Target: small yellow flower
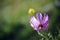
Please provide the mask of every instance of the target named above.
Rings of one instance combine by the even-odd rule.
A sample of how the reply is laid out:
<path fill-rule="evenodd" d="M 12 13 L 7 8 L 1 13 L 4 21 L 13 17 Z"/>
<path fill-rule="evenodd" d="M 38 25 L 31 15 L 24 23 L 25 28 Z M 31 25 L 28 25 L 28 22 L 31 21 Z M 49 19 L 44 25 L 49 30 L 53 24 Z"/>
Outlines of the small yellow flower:
<path fill-rule="evenodd" d="M 32 8 L 31 7 L 28 11 L 29 14 L 31 14 L 35 13 L 35 10 Z"/>

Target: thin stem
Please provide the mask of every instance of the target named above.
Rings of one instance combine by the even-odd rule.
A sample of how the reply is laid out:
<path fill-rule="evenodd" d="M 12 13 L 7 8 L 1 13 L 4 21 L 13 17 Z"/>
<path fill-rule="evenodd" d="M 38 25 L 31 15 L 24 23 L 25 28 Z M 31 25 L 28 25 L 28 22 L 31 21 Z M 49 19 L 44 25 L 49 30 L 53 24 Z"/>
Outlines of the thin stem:
<path fill-rule="evenodd" d="M 50 39 L 54 40 L 52 35 L 49 33 L 48 34 L 49 39 L 52 38 Z"/>
<path fill-rule="evenodd" d="M 47 39 L 45 40 L 47 40 L 49 39 L 38 31 L 37 32 L 38 34 L 43 37 Z"/>

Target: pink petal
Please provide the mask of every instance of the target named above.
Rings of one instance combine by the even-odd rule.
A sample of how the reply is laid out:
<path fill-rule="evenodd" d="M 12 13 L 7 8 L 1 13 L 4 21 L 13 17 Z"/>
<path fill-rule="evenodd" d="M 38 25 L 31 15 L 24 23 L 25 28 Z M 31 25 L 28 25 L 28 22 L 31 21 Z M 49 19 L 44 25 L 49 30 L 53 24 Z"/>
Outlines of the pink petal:
<path fill-rule="evenodd" d="M 42 14 L 38 12 L 36 15 L 37 19 L 41 24 L 42 22 Z"/>
<path fill-rule="evenodd" d="M 48 25 L 48 20 L 47 22 L 43 24 L 43 28 L 41 29 L 45 30 L 46 30 L 46 29 Z"/>
<path fill-rule="evenodd" d="M 38 24 L 41 22 L 37 21 L 38 20 L 34 17 L 35 16 L 31 17 L 30 22 L 31 25 L 34 30 L 38 30 Z"/>
<path fill-rule="evenodd" d="M 46 14 L 44 14 L 43 23 L 43 29 L 44 31 L 47 27 L 48 23 L 48 15 Z"/>
<path fill-rule="evenodd" d="M 45 24 L 48 20 L 48 14 L 45 13 L 43 19 L 43 24 Z"/>

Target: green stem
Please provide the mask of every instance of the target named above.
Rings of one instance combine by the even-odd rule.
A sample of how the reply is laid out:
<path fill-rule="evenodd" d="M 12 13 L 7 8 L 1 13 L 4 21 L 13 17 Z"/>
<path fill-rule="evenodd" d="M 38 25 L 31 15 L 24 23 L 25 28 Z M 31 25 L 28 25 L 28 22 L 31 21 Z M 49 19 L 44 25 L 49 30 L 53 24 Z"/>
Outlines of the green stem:
<path fill-rule="evenodd" d="M 45 40 L 47 40 L 49 39 L 38 31 L 37 32 L 38 34 L 43 37 L 47 39 Z"/>

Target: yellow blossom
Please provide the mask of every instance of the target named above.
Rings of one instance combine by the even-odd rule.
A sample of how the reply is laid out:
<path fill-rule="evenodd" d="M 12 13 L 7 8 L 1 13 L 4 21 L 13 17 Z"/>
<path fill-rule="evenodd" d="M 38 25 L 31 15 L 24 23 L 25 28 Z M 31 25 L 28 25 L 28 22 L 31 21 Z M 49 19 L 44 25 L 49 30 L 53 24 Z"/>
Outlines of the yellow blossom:
<path fill-rule="evenodd" d="M 35 10 L 32 8 L 31 7 L 28 11 L 29 14 L 31 14 L 35 13 Z"/>

